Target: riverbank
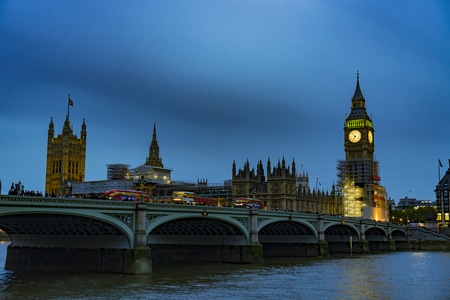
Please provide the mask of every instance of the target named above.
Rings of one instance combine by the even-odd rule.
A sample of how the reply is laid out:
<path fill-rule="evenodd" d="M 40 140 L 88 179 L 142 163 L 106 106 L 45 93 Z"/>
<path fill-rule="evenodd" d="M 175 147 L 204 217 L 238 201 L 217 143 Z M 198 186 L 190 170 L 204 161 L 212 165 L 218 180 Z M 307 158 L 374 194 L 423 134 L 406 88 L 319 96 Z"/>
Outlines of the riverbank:
<path fill-rule="evenodd" d="M 418 240 L 414 240 L 410 242 L 410 250 L 434 251 L 450 251 L 450 242 L 446 241 L 438 241 Z"/>

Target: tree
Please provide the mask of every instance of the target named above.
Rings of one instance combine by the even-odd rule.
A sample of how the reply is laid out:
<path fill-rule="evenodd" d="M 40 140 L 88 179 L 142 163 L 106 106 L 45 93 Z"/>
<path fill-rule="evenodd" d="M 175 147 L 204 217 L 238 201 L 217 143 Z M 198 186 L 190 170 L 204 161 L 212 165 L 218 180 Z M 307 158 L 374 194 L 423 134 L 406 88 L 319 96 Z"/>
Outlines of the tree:
<path fill-rule="evenodd" d="M 402 210 L 394 210 L 390 212 L 391 222 L 406 225 L 411 222 L 416 223 L 420 222 L 421 223 L 428 221 L 435 221 L 437 216 L 437 210 L 433 207 L 429 206 L 427 207 L 420 207 L 416 208 L 412 207 L 409 207 Z"/>

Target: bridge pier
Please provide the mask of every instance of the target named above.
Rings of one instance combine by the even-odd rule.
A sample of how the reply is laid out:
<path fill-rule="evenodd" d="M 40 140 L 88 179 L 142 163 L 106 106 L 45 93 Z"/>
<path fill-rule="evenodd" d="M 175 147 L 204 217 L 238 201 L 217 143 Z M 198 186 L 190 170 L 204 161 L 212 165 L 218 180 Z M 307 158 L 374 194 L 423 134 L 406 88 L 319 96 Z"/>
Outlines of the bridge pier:
<path fill-rule="evenodd" d="M 250 212 L 250 235 L 249 239 L 250 241 L 250 245 L 246 247 L 249 248 L 249 251 L 251 255 L 251 262 L 263 262 L 264 260 L 263 246 L 259 243 L 258 226 L 258 210 L 251 207 Z"/>
<path fill-rule="evenodd" d="M 123 269 L 121 273 L 128 274 L 138 275 L 139 274 L 151 274 L 153 270 L 152 269 L 152 250 L 148 247 L 138 247 L 133 249 L 125 251 L 123 257 Z"/>
<path fill-rule="evenodd" d="M 361 253 L 366 254 L 370 253 L 370 244 L 368 240 L 366 239 L 365 230 L 365 225 L 363 220 L 360 220 L 360 245 Z"/>
<path fill-rule="evenodd" d="M 324 256 L 329 256 L 329 247 L 328 242 L 322 240 L 318 242 L 319 252 L 319 256 L 323 257 Z"/>
<path fill-rule="evenodd" d="M 135 230 L 134 245 L 133 249 L 126 251 L 124 255 L 124 267 L 123 273 L 130 274 L 152 274 L 152 253 L 151 248 L 147 246 L 146 223 L 146 215 L 148 208 L 146 203 L 142 202 L 138 202 L 136 205 Z"/>
<path fill-rule="evenodd" d="M 319 214 L 318 217 L 318 241 L 317 241 L 319 249 L 319 256 L 328 256 L 329 254 L 329 246 L 325 239 L 324 224 L 324 216 L 321 214 Z"/>
<path fill-rule="evenodd" d="M 370 244 L 368 240 L 364 239 L 360 241 L 360 245 L 361 253 L 365 254 L 369 254 L 370 252 Z"/>
<path fill-rule="evenodd" d="M 387 227 L 388 235 L 388 245 L 389 251 L 396 251 L 396 243 L 394 239 L 393 240 L 392 232 L 392 228 L 390 223 L 389 222 Z"/>
<path fill-rule="evenodd" d="M 388 241 L 388 245 L 389 251 L 394 251 L 398 250 L 396 248 L 396 244 L 395 240 L 391 239 Z"/>

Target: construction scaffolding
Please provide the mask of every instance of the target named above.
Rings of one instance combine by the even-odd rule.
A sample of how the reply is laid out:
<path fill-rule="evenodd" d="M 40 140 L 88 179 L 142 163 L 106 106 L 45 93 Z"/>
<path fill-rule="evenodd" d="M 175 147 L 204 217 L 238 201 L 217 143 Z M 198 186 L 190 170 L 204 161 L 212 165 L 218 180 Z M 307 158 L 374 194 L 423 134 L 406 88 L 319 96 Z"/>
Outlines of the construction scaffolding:
<path fill-rule="evenodd" d="M 108 164 L 107 167 L 107 180 L 118 180 L 129 179 L 130 176 L 129 165 L 123 164 Z"/>
<path fill-rule="evenodd" d="M 380 180 L 378 168 L 378 162 L 371 159 L 356 159 L 352 160 L 342 160 L 338 161 L 337 170 L 338 168 L 338 184 L 340 184 L 347 180 L 353 182 L 355 186 L 359 187 L 363 187 L 367 184 L 377 184 Z"/>
<path fill-rule="evenodd" d="M 342 205 L 344 214 L 346 216 L 363 217 L 363 211 L 369 208 L 381 208 L 387 211 L 387 195 L 384 187 L 379 184 L 380 179 L 378 167 L 378 162 L 371 159 L 354 159 L 352 160 L 340 160 L 337 165 L 338 175 L 338 183 L 343 193 L 343 201 Z"/>

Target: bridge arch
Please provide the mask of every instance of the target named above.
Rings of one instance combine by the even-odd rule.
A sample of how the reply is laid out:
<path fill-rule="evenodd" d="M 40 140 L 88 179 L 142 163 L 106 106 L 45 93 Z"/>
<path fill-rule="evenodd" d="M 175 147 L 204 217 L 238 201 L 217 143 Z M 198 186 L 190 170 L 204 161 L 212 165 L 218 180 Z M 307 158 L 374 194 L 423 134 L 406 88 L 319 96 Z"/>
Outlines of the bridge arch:
<path fill-rule="evenodd" d="M 258 231 L 259 242 L 263 244 L 266 243 L 317 243 L 317 232 L 308 222 L 304 222 L 295 220 L 276 220 L 278 221 L 271 220 L 273 221 L 265 223 Z"/>
<path fill-rule="evenodd" d="M 20 211 L 12 211 L 0 213 L 0 228 L 4 230 L 10 238 L 13 246 L 38 247 L 84 248 L 108 248 L 131 249 L 133 246 L 134 237 L 132 224 L 128 225 L 114 217 L 98 212 L 68 211 L 63 210 L 55 211 L 50 210 L 46 211 L 41 210 L 35 211 L 29 209 Z"/>
<path fill-rule="evenodd" d="M 405 231 L 401 229 L 393 229 L 391 233 L 392 237 L 394 241 L 407 241 L 407 235 Z"/>
<path fill-rule="evenodd" d="M 385 242 L 388 241 L 388 232 L 383 228 L 376 226 L 372 226 L 370 227 L 366 227 L 365 230 L 365 236 L 366 240 L 370 242 L 379 241 Z"/>
<path fill-rule="evenodd" d="M 182 245 L 248 245 L 249 241 L 249 236 L 248 231 L 241 222 L 232 218 L 225 218 L 218 216 L 200 216 L 197 214 L 184 214 L 180 215 L 171 215 L 161 216 L 154 218 L 146 229 L 147 235 L 147 242 L 149 245 L 156 244 Z"/>
<path fill-rule="evenodd" d="M 329 223 L 324 226 L 324 233 L 326 242 L 349 242 L 352 236 L 352 242 L 360 242 L 360 234 L 358 228 L 351 224 L 343 223 L 345 224 L 339 223 Z"/>
<path fill-rule="evenodd" d="M 265 219 L 258 222 L 258 227 L 257 229 L 259 233 L 264 227 L 265 227 L 273 223 L 284 222 L 288 221 L 291 222 L 298 223 L 304 226 L 314 233 L 316 239 L 317 241 L 318 233 L 316 229 L 313 224 L 312 224 L 306 220 L 295 218 L 289 217 L 291 218 L 287 218 L 283 216 L 279 217 L 271 216 L 270 219 Z"/>

